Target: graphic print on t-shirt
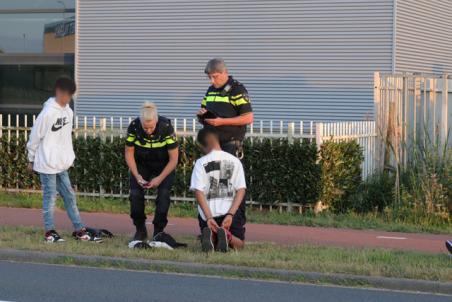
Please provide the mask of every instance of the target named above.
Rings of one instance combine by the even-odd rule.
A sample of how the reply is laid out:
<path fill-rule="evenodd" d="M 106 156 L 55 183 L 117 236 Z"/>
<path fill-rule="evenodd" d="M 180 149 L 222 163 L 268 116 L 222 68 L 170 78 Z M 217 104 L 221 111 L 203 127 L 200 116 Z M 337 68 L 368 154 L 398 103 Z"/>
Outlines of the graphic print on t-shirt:
<path fill-rule="evenodd" d="M 207 199 L 224 198 L 233 197 L 234 193 L 234 189 L 232 185 L 231 180 L 233 174 L 234 168 L 234 162 L 227 160 L 217 161 L 212 161 L 204 164 L 204 168 L 206 173 L 209 177 L 210 181 L 210 186 L 207 195 Z"/>

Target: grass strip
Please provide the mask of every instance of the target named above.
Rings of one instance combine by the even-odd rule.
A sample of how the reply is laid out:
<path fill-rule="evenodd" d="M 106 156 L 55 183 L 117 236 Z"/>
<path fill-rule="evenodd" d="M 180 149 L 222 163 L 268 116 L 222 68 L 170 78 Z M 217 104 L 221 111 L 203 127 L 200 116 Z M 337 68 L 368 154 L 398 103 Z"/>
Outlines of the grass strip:
<path fill-rule="evenodd" d="M 308 244 L 289 246 L 266 243 L 248 244 L 244 250 L 227 253 L 214 253 L 207 255 L 201 252 L 198 240 L 193 237 L 177 237 L 179 241 L 189 243 L 187 248 L 171 251 L 159 249 L 143 250 L 132 250 L 127 248 L 128 237 L 120 236 L 106 240 L 100 244 L 88 242 L 79 242 L 71 239 L 69 233 L 61 232 L 68 242 L 60 244 L 47 244 L 43 242 L 43 233 L 41 229 L 28 227 L 5 227 L 0 227 L 0 248 L 47 252 L 95 256 L 107 256 L 128 259 L 161 260 L 206 264 L 217 264 L 258 268 L 266 268 L 324 273 L 334 273 L 365 276 L 402 278 L 446 282 L 452 282 L 452 258 L 444 254 L 435 255 L 417 252 L 396 251 L 381 249 L 325 247 Z M 142 269 L 147 269 L 144 265 Z"/>

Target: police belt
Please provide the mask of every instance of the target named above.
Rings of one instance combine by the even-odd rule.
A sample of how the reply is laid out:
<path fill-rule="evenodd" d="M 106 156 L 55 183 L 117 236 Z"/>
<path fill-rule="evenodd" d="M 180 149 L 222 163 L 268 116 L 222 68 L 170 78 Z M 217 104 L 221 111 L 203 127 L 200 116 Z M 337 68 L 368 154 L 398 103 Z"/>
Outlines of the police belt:
<path fill-rule="evenodd" d="M 234 144 L 236 150 L 235 153 L 237 154 L 235 154 L 237 158 L 242 159 L 244 158 L 244 151 L 243 144 L 243 140 L 240 140 L 232 138 L 233 139 L 221 142 L 222 145 L 230 144 Z"/>

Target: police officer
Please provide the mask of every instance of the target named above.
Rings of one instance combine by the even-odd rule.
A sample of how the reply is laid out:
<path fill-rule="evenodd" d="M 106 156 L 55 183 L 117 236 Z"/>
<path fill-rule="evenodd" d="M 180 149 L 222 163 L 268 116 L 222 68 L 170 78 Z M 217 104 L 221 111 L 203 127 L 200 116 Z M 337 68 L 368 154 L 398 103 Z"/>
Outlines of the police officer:
<path fill-rule="evenodd" d="M 246 131 L 246 125 L 253 123 L 253 114 L 249 96 L 245 86 L 229 75 L 224 60 L 216 58 L 209 61 L 206 66 L 204 71 L 209 78 L 212 85 L 208 89 L 201 103 L 201 108 L 197 113 L 199 121 L 206 127 L 214 127 L 219 134 L 221 147 L 225 151 L 241 158 L 243 157 L 243 142 Z"/>
<path fill-rule="evenodd" d="M 136 232 L 133 239 L 143 241 L 147 238 L 147 231 L 145 223 L 146 218 L 145 211 L 145 189 L 157 189 L 156 208 L 153 223 L 154 227 L 153 240 L 157 240 L 156 237 L 160 235 L 166 235 L 163 231 L 168 222 L 167 217 L 170 204 L 170 192 L 174 181 L 175 175 L 174 171 L 178 162 L 178 146 L 174 130 L 169 119 L 158 115 L 156 106 L 150 102 L 145 102 L 142 106 L 139 117 L 132 121 L 128 127 L 125 151 L 125 156 L 126 162 L 130 170 L 130 189 L 131 217 L 136 228 Z"/>
<path fill-rule="evenodd" d="M 219 136 L 221 149 L 241 159 L 244 157 L 243 146 L 243 142 L 246 132 L 246 125 L 253 123 L 254 117 L 249 96 L 245 86 L 228 74 L 227 68 L 223 59 L 215 58 L 208 61 L 204 71 L 209 78 L 211 83 L 201 103 L 201 109 L 197 112 L 198 120 L 206 127 L 214 127 Z M 233 224 L 239 224 L 244 225 L 246 222 L 246 207 L 245 197 L 233 218 Z"/>

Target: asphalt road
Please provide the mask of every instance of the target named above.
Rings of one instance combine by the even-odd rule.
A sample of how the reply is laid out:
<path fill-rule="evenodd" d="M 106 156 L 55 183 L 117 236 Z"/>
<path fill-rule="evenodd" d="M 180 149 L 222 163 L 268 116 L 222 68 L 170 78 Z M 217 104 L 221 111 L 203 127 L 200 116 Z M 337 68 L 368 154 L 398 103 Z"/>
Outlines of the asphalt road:
<path fill-rule="evenodd" d="M 60 302 L 79 301 L 194 301 L 213 301 L 217 302 L 226 301 L 244 301 L 251 302 L 282 301 L 363 302 L 383 301 L 400 302 L 430 302 L 451 301 L 452 297 L 365 289 L 258 281 L 230 279 L 173 274 L 67 266 L 10 262 L 0 261 L 0 301 L 34 302 L 41 301 L 56 301 Z"/>

